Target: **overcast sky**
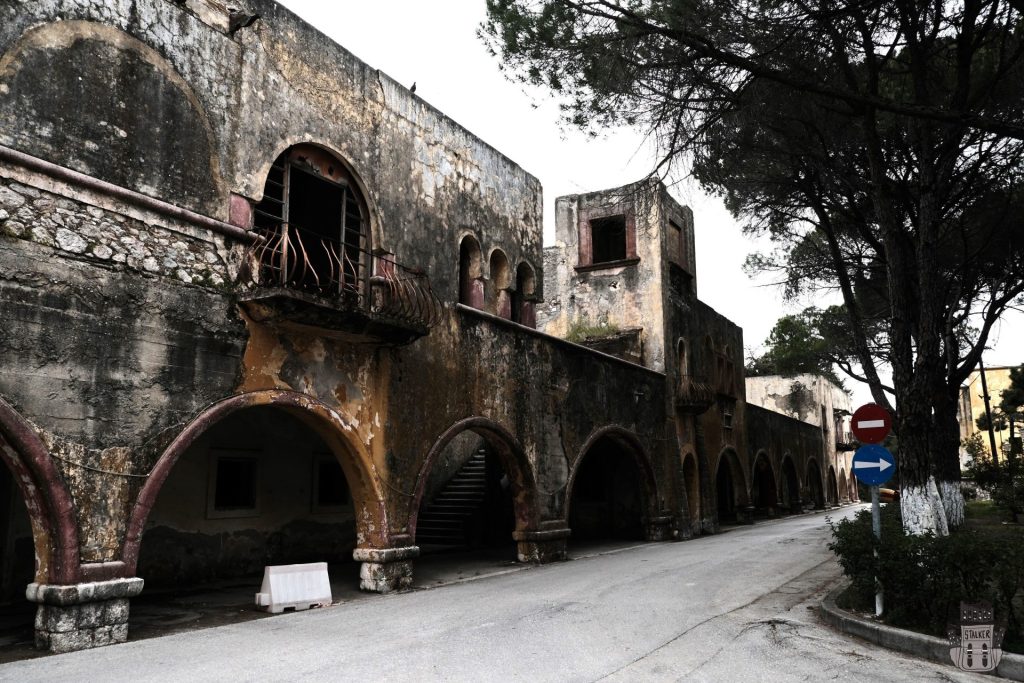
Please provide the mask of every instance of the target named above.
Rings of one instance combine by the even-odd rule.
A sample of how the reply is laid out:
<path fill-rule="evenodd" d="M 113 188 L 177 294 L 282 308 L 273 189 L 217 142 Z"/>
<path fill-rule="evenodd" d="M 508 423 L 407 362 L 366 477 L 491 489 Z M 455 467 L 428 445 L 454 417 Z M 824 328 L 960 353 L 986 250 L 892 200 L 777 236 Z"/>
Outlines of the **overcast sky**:
<path fill-rule="evenodd" d="M 556 196 L 616 187 L 641 178 L 653 169 L 654 151 L 638 132 L 625 129 L 612 130 L 598 140 L 559 126 L 557 106 L 544 91 L 525 92 L 522 86 L 508 81 L 475 33 L 485 14 L 484 0 L 373 0 L 367 1 L 280 0 L 286 6 L 364 61 L 407 86 L 417 83 L 417 94 L 541 180 L 544 193 L 545 245 L 554 241 L 553 207 Z M 698 297 L 743 328 L 745 348 L 758 351 L 778 317 L 819 301 L 802 301 L 788 306 L 782 302 L 781 291 L 764 276 L 753 282 L 741 269 L 746 255 L 768 245 L 747 239 L 718 199 L 707 196 L 684 179 L 670 188 L 679 201 L 693 208 L 696 234 Z M 1024 339 L 1024 316 L 1016 314 L 1001 325 L 993 350 L 985 355 L 988 366 L 1020 364 Z M 871 399 L 855 382 L 847 382 L 856 404 Z"/>

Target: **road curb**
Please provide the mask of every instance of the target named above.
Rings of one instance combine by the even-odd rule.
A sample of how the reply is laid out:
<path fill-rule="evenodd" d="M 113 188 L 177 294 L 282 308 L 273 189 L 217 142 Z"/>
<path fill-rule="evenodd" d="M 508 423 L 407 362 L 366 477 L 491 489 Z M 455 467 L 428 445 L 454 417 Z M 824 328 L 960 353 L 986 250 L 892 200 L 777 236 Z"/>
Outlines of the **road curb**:
<path fill-rule="evenodd" d="M 933 661 L 953 666 L 950 656 L 950 644 L 944 639 L 888 626 L 860 616 L 838 607 L 835 599 L 849 584 L 844 584 L 831 591 L 823 600 L 820 607 L 820 613 L 825 622 L 841 632 L 861 638 L 886 648 L 910 654 Z M 1003 652 L 1000 662 L 995 673 L 1004 678 L 1024 682 L 1024 655 Z"/>

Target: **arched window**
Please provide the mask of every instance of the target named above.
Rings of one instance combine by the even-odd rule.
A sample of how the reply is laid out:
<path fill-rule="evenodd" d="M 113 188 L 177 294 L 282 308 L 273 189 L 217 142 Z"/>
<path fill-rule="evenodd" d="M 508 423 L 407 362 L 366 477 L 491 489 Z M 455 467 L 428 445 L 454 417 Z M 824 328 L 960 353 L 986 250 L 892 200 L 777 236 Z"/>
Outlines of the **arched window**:
<path fill-rule="evenodd" d="M 484 295 L 481 248 L 476 238 L 467 234 L 460 243 L 459 279 L 459 303 L 476 308 L 483 308 L 484 302 Z"/>
<path fill-rule="evenodd" d="M 328 296 L 361 296 L 365 291 L 369 265 L 368 214 L 366 204 L 349 172 L 339 160 L 324 150 L 310 145 L 299 145 L 286 150 L 274 163 L 266 180 L 263 198 L 255 208 L 254 219 L 255 228 L 267 241 L 259 253 L 260 267 L 259 282 L 265 285 L 290 287 Z"/>
<path fill-rule="evenodd" d="M 511 284 L 511 274 L 508 259 L 502 250 L 494 249 L 491 254 L 489 262 L 490 288 L 489 304 L 488 309 L 494 314 L 506 319 L 512 319 L 511 306 L 511 297 L 508 290 Z"/>
<path fill-rule="evenodd" d="M 690 373 L 689 368 L 689 361 L 687 343 L 685 338 L 679 338 L 677 342 L 677 372 L 680 377 L 688 377 Z"/>
<path fill-rule="evenodd" d="M 526 262 L 521 262 L 517 268 L 516 275 L 516 286 L 513 298 L 512 313 L 512 320 L 531 328 L 536 328 L 535 307 L 535 300 L 536 278 L 532 267 Z"/>

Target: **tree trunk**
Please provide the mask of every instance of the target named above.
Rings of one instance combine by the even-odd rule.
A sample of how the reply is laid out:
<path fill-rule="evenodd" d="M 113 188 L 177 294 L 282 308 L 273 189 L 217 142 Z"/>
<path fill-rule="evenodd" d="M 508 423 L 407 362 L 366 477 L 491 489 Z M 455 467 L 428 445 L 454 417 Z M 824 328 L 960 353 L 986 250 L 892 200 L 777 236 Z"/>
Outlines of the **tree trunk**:
<path fill-rule="evenodd" d="M 933 533 L 940 536 L 948 535 L 949 531 L 946 521 L 946 513 L 934 477 L 929 476 L 925 485 L 917 485 L 905 486 L 901 489 L 900 496 L 901 511 L 904 529 L 909 533 L 914 534 Z"/>
<path fill-rule="evenodd" d="M 959 423 L 957 419 L 957 392 L 950 395 L 944 392 L 933 408 L 933 433 L 935 476 L 945 512 L 949 529 L 955 529 L 963 524 L 965 504 L 961 490 L 961 477 L 959 451 Z"/>

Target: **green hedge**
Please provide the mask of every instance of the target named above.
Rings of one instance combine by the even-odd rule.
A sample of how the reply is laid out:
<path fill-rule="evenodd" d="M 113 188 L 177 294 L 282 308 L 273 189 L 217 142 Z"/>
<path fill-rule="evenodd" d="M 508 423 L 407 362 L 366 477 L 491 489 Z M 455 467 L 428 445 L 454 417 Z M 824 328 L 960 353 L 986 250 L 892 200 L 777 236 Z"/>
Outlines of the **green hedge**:
<path fill-rule="evenodd" d="M 1008 651 L 1024 652 L 1021 624 L 1024 616 L 1024 539 L 1021 528 L 1016 526 L 960 530 L 946 537 L 909 536 L 903 532 L 897 504 L 882 507 L 882 540 L 877 544 L 872 534 L 870 510 L 859 511 L 855 517 L 832 524 L 833 540 L 828 546 L 837 556 L 844 573 L 852 582 L 842 601 L 849 607 L 874 612 L 875 575 L 885 589 L 885 621 L 890 624 L 945 637 L 947 624 L 956 620 L 960 602 L 990 601 L 996 611 L 997 619 L 1006 618 L 1007 628 L 1003 646 Z M 877 561 L 872 552 L 878 548 Z"/>

